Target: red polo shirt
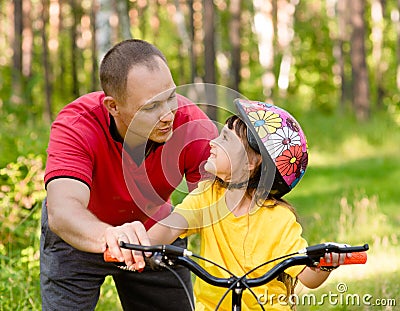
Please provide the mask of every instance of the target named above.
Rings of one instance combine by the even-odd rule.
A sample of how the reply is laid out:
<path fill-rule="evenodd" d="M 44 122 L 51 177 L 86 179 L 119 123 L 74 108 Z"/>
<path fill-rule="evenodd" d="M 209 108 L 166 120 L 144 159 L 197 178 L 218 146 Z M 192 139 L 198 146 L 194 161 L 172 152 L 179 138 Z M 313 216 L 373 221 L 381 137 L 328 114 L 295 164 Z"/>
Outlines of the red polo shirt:
<path fill-rule="evenodd" d="M 47 151 L 48 155 L 45 176 L 45 184 L 54 178 L 67 177 L 77 179 L 87 184 L 90 188 L 90 198 L 88 209 L 101 220 L 112 225 L 118 225 L 136 220 L 146 222 L 146 227 L 150 227 L 155 221 L 148 218 L 158 219 L 164 217 L 172 210 L 169 201 L 170 195 L 181 181 L 184 174 L 190 190 L 194 190 L 201 176 L 199 171 L 209 154 L 209 140 L 217 136 L 217 130 L 215 126 L 201 110 L 187 99 L 178 95 L 178 109 L 175 116 L 173 127 L 173 136 L 164 144 L 159 146 L 149 154 L 141 164 L 137 165 L 130 157 L 123 147 L 122 143 L 114 140 L 110 133 L 110 116 L 103 104 L 104 92 L 95 92 L 80 97 L 62 109 L 51 128 L 50 139 Z"/>

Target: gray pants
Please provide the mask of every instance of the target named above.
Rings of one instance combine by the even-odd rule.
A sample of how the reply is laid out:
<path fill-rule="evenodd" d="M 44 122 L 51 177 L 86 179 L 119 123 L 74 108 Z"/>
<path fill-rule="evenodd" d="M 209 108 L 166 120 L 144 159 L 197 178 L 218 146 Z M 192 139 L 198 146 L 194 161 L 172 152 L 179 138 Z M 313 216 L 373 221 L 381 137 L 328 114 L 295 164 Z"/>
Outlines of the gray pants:
<path fill-rule="evenodd" d="M 55 310 L 60 311 L 94 310 L 99 298 L 100 288 L 107 275 L 111 275 L 114 279 L 120 300 L 124 310 L 190 310 L 190 304 L 187 296 L 181 284 L 173 274 L 166 270 L 154 271 L 147 267 L 142 273 L 133 272 L 121 270 L 111 263 L 104 262 L 102 254 L 96 254 L 79 251 L 65 242 L 49 229 L 48 224 L 47 209 L 43 203 L 42 214 L 42 223 L 40 247 L 40 275 L 42 306 L 43 311 Z M 192 294 L 192 289 L 190 273 L 186 268 L 179 267 L 175 270 L 180 276 Z M 178 239 L 174 244 L 180 246 L 185 246 L 186 241 Z"/>

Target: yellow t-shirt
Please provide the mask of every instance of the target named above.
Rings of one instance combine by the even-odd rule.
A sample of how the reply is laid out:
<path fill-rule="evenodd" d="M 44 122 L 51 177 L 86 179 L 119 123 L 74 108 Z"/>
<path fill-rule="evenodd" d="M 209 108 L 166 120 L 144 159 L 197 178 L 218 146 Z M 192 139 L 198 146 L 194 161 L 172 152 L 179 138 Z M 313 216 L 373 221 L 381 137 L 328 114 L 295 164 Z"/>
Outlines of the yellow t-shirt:
<path fill-rule="evenodd" d="M 200 255 L 217 263 L 226 268 L 237 276 L 241 276 L 253 268 L 264 262 L 301 249 L 307 246 L 307 242 L 301 237 L 302 229 L 300 225 L 296 220 L 295 215 L 286 207 L 279 205 L 272 207 L 260 207 L 248 214 L 238 217 L 230 212 L 226 204 L 224 194 L 226 190 L 208 181 L 199 183 L 199 187 L 186 197 L 182 203 L 175 208 L 174 212 L 182 215 L 188 222 L 189 228 L 185 236 L 195 233 L 200 233 L 201 248 Z M 283 300 L 287 293 L 285 285 L 275 279 L 268 284 L 258 287 L 252 288 L 265 310 L 290 310 L 289 306 Z M 194 289 L 196 300 L 196 310 L 215 310 L 216 306 L 227 289 L 213 286 L 208 284 L 199 278 L 196 278 Z M 243 293 L 242 304 L 242 310 L 260 310 L 259 304 L 247 288 Z M 199 262 L 210 274 L 221 277 L 230 277 L 227 273 L 207 262 L 201 261 Z M 252 278 L 260 276 L 277 264 L 278 260 L 251 273 L 248 277 Z M 284 271 L 293 277 L 297 276 L 305 266 L 295 266 Z M 231 310 L 231 293 L 225 299 L 219 310 Z"/>

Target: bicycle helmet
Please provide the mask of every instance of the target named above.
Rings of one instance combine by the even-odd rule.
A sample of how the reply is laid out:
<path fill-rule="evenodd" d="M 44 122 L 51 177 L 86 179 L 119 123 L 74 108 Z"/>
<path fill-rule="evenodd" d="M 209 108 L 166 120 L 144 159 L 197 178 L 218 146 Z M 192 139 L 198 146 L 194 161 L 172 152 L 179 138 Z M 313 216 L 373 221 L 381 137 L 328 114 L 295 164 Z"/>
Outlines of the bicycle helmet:
<path fill-rule="evenodd" d="M 261 154 L 262 158 L 262 170 L 260 184 L 264 187 L 270 187 L 270 193 L 275 197 L 279 198 L 292 190 L 300 180 L 304 174 L 308 163 L 308 155 L 306 138 L 299 124 L 292 115 L 283 109 L 267 103 L 256 101 L 252 101 L 241 99 L 235 99 L 235 105 L 238 110 L 240 118 L 247 124 L 247 130 L 248 142 L 252 148 Z"/>

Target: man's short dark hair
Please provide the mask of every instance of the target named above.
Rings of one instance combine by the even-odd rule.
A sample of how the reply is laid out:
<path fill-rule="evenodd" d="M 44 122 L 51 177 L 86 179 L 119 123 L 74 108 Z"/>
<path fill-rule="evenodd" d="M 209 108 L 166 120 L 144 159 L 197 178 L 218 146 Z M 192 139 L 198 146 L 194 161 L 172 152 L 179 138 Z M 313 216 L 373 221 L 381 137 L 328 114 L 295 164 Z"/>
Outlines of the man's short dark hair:
<path fill-rule="evenodd" d="M 107 96 L 111 96 L 122 102 L 125 101 L 127 82 L 127 76 L 131 68 L 136 65 L 142 65 L 151 70 L 158 68 L 155 57 L 159 57 L 166 63 L 167 63 L 166 59 L 162 52 L 153 45 L 145 41 L 137 39 L 131 39 L 120 42 L 113 47 L 105 54 L 100 66 L 100 77 L 101 87 Z"/>

